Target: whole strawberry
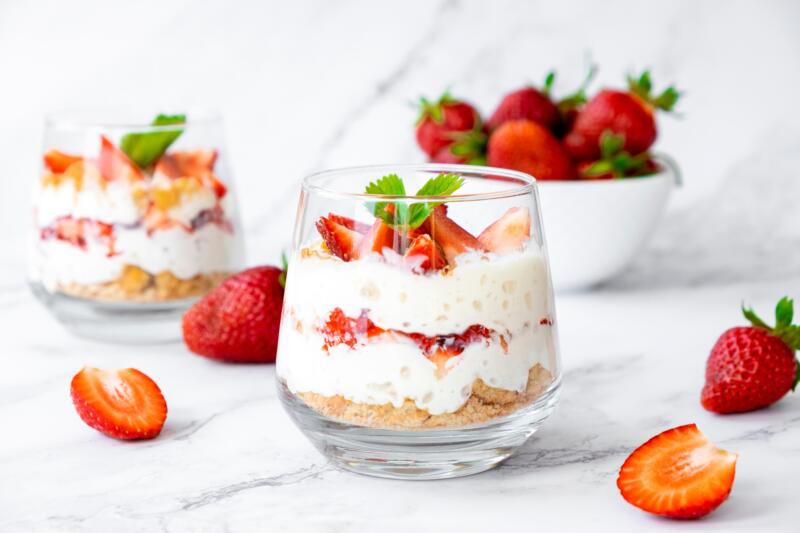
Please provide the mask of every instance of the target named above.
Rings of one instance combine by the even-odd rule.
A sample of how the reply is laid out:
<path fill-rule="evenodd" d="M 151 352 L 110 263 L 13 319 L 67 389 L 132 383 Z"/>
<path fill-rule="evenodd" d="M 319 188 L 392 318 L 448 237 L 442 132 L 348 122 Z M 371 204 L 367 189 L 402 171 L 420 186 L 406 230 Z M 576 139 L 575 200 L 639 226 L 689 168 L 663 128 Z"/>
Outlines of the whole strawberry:
<path fill-rule="evenodd" d="M 777 401 L 796 386 L 799 376 L 795 352 L 800 346 L 800 326 L 792 325 L 793 313 L 793 301 L 785 297 L 776 306 L 776 327 L 767 326 L 751 309 L 743 308 L 744 315 L 753 325 L 749 327 L 734 327 L 723 333 L 713 347 L 707 363 L 706 382 L 701 395 L 701 402 L 704 409 L 721 414 L 750 411 L 765 407 Z"/>
<path fill-rule="evenodd" d="M 510 169 L 528 173 L 540 180 L 562 180 L 574 178 L 574 169 L 572 163 L 559 142 L 550 131 L 543 126 L 533 121 L 519 120 L 505 123 L 493 133 L 489 140 L 487 155 L 487 161 L 490 166 Z"/>
<path fill-rule="evenodd" d="M 188 349 L 197 354 L 222 361 L 241 363 L 271 363 L 275 361 L 286 272 L 277 267 L 265 266 L 247 269 L 231 277 L 192 306 L 183 316 L 183 337 Z"/>
<path fill-rule="evenodd" d="M 481 122 L 478 112 L 472 105 L 453 98 L 446 92 L 439 100 L 432 102 L 424 98 L 421 99 L 420 114 L 416 124 L 416 138 L 419 146 L 429 157 L 433 157 L 443 148 L 453 143 L 456 139 L 455 133 L 476 130 L 480 130 Z"/>
<path fill-rule="evenodd" d="M 456 164 L 486 165 L 487 134 L 481 130 L 471 130 L 467 132 L 461 132 L 453 134 L 454 139 L 453 143 L 442 148 L 429 160 L 435 163 Z"/>
<path fill-rule="evenodd" d="M 488 130 L 493 131 L 506 122 L 516 120 L 531 120 L 554 132 L 559 126 L 561 117 L 558 108 L 551 98 L 550 93 L 555 77 L 555 72 L 549 72 L 541 89 L 531 86 L 521 88 L 504 96 L 497 108 L 487 122 Z"/>
<path fill-rule="evenodd" d="M 644 152 L 655 142 L 657 131 L 653 111 L 657 109 L 671 111 L 681 95 L 675 88 L 669 87 L 656 97 L 651 96 L 652 84 L 648 70 L 637 79 L 629 78 L 629 91 L 603 90 L 591 99 L 577 115 L 571 128 L 564 139 L 564 144 L 571 157 L 577 161 L 597 159 L 601 155 L 600 138 L 606 130 L 625 138 L 623 149 L 633 155 Z"/>

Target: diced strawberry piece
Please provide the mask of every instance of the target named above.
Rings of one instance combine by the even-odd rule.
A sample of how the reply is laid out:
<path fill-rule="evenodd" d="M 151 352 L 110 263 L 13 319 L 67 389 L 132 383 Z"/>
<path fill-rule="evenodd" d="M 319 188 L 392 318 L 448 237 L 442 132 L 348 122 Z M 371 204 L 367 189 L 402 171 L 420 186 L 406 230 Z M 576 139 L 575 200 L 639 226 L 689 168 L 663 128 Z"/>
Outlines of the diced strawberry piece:
<path fill-rule="evenodd" d="M 437 244 L 426 234 L 421 234 L 414 239 L 404 255 L 407 262 L 413 264 L 423 272 L 434 270 L 439 270 L 447 266 L 447 261 L 443 253 Z"/>
<path fill-rule="evenodd" d="M 335 255 L 345 261 L 349 261 L 356 258 L 356 243 L 362 239 L 362 235 L 355 231 L 350 229 L 343 225 L 323 216 L 317 221 L 316 226 L 318 231 L 323 238 L 329 250 Z"/>
<path fill-rule="evenodd" d="M 478 239 L 489 251 L 496 252 L 500 252 L 518 249 L 522 247 L 530 237 L 531 231 L 531 217 L 528 209 L 521 207 L 515 207 L 510 209 L 496 221 L 490 225 L 479 235 Z"/>
<path fill-rule="evenodd" d="M 55 224 L 56 236 L 59 239 L 81 248 L 86 248 L 86 241 L 84 229 L 84 219 L 75 219 L 69 216 L 58 219 Z"/>
<path fill-rule="evenodd" d="M 108 181 L 113 181 L 121 179 L 125 179 L 133 181 L 144 179 L 143 173 L 134 162 L 132 162 L 124 152 L 118 148 L 105 136 L 101 136 L 101 148 L 98 163 L 101 175 Z"/>
<path fill-rule="evenodd" d="M 43 157 L 44 163 L 47 168 L 53 172 L 58 173 L 64 172 L 71 164 L 82 160 L 82 157 L 68 154 L 55 149 L 51 149 L 46 152 Z"/>
<path fill-rule="evenodd" d="M 148 209 L 143 218 L 143 223 L 148 233 L 151 234 L 157 230 L 165 230 L 180 225 L 176 220 L 170 218 L 164 210 L 160 209 L 153 205 L 151 205 Z M 188 230 L 191 228 L 184 228 Z"/>
<path fill-rule="evenodd" d="M 443 250 L 449 263 L 453 263 L 456 256 L 468 251 L 489 251 L 481 242 L 451 219 L 447 215 L 442 206 L 437 206 L 421 227 L 423 231 L 429 234 Z"/>
<path fill-rule="evenodd" d="M 373 252 L 382 254 L 384 248 L 394 249 L 394 246 L 396 238 L 395 233 L 392 228 L 387 225 L 380 219 L 376 219 L 370 229 L 360 240 L 356 251 L 355 258 L 363 258 Z"/>
<path fill-rule="evenodd" d="M 157 162 L 155 170 L 171 178 L 190 177 L 200 177 L 208 173 L 213 171 L 218 155 L 217 150 L 209 150 L 199 149 L 190 151 L 172 151 L 161 156 Z"/>
<path fill-rule="evenodd" d="M 357 221 L 351 218 L 339 215 L 333 213 L 329 213 L 328 218 L 339 224 L 340 224 L 350 229 L 362 234 L 366 234 L 370 230 L 371 226 L 367 224 Z"/>
<path fill-rule="evenodd" d="M 735 475 L 736 455 L 717 448 L 700 432 L 695 424 L 689 424 L 668 430 L 651 439 L 634 451 L 627 459 L 621 468 L 617 481 L 617 485 L 624 499 L 633 505 L 650 513 L 676 518 L 699 518 L 711 512 L 724 502 L 731 490 Z"/>
<path fill-rule="evenodd" d="M 110 437 L 126 440 L 155 438 L 160 432 L 167 416 L 167 404 L 157 384 L 145 374 L 133 368 L 110 371 L 86 367 L 72 378 L 71 387 L 71 394 L 77 413 L 86 424 Z"/>

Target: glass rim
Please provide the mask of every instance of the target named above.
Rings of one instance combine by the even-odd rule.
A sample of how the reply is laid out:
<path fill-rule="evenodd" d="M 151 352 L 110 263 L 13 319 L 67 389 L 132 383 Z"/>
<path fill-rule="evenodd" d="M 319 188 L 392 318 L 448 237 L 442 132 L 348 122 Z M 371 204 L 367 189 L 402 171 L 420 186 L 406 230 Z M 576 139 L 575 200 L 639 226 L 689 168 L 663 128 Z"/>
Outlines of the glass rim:
<path fill-rule="evenodd" d="M 450 202 L 461 202 L 508 198 L 530 194 L 535 191 L 537 180 L 531 175 L 521 172 L 507 169 L 485 166 L 456 164 L 418 163 L 420 164 L 382 164 L 342 167 L 315 172 L 304 177 L 302 181 L 302 189 L 306 192 L 312 192 L 338 198 L 362 200 L 396 200 L 417 201 L 446 200 Z M 392 195 L 371 194 L 362 192 L 345 192 L 328 187 L 318 182 L 324 178 L 340 176 L 364 171 L 375 171 L 376 177 L 391 173 L 413 172 L 454 173 L 462 176 L 480 178 L 491 180 L 493 175 L 508 178 L 509 188 L 497 191 L 441 196 Z"/>
<path fill-rule="evenodd" d="M 175 112 L 167 113 L 163 110 L 151 109 L 135 109 L 121 112 L 119 108 L 88 107 L 90 108 L 75 108 L 54 110 L 46 113 L 44 117 L 45 127 L 59 129 L 87 129 L 94 128 L 145 131 L 152 131 L 173 130 L 177 127 L 184 127 L 196 125 L 220 123 L 222 119 L 221 112 L 210 109 L 185 109 L 175 108 Z M 152 125 L 151 120 L 159 114 L 186 114 L 186 120 L 183 124 L 161 125 Z M 131 120 L 130 115 L 149 117 L 147 121 L 143 120 Z"/>

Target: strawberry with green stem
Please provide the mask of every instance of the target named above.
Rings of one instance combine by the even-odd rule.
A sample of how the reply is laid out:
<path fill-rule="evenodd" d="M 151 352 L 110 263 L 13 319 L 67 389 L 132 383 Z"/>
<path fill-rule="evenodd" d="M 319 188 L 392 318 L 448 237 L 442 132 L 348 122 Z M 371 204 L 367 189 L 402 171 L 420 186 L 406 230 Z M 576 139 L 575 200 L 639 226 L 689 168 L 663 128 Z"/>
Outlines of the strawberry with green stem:
<path fill-rule="evenodd" d="M 706 365 L 706 381 L 701 394 L 701 403 L 706 410 L 722 414 L 751 411 L 773 404 L 795 388 L 800 378 L 800 366 L 795 356 L 795 351 L 800 348 L 800 325 L 793 325 L 793 301 L 785 296 L 776 306 L 776 323 L 774 327 L 767 324 L 757 316 L 751 308 L 742 307 L 743 315 L 753 324 L 748 327 L 735 327 L 723 332 L 712 349 Z"/>
<path fill-rule="evenodd" d="M 607 129 L 600 138 L 601 156 L 597 161 L 588 161 L 579 163 L 577 169 L 579 177 L 586 179 L 614 179 L 649 175 L 657 172 L 659 168 L 653 161 L 650 154 L 646 152 L 636 155 L 632 155 L 623 149 L 625 140 L 624 136 L 615 134 Z"/>
<path fill-rule="evenodd" d="M 481 129 L 481 120 L 478 112 L 472 105 L 454 98 L 447 92 L 435 101 L 430 101 L 423 97 L 420 103 L 420 113 L 416 123 L 416 136 L 419 147 L 430 157 L 434 157 L 437 153 L 457 140 L 457 134 Z"/>

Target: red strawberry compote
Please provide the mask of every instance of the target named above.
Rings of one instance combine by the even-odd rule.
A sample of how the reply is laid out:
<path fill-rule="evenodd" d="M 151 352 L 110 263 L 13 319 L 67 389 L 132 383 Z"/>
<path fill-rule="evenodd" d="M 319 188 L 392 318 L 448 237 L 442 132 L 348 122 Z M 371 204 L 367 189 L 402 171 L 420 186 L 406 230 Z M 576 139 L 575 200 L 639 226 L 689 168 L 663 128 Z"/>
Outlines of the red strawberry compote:
<path fill-rule="evenodd" d="M 317 226 L 323 239 L 300 247 L 290 259 L 276 372 L 289 390 L 322 415 L 363 426 L 412 429 L 467 426 L 507 415 L 535 401 L 553 384 L 557 371 L 553 302 L 546 259 L 536 242 L 530 238 L 530 215 L 527 208 L 512 208 L 476 238 L 438 207 L 417 228 L 391 227 L 373 231 L 376 226 L 387 225 L 380 220 L 359 228 L 339 215 L 328 215 Z M 374 235 L 390 230 L 398 234 L 374 247 Z"/>

